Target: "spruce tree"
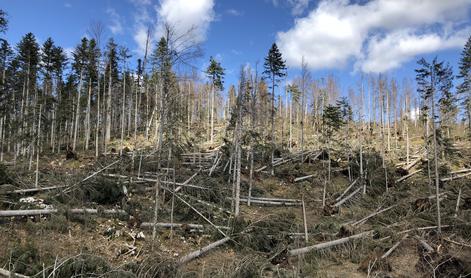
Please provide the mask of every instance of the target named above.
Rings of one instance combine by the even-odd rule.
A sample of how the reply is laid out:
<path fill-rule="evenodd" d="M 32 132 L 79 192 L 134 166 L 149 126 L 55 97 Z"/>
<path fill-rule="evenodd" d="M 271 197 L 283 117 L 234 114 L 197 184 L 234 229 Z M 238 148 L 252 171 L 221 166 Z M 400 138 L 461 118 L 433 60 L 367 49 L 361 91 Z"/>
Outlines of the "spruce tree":
<path fill-rule="evenodd" d="M 282 78 L 286 76 L 286 72 L 287 70 L 285 62 L 282 57 L 282 55 L 276 44 L 277 43 L 273 43 L 269 51 L 264 63 L 264 71 L 263 73 L 267 79 L 271 80 L 271 87 L 272 91 L 271 96 L 271 137 L 272 143 L 271 166 L 271 174 L 274 175 L 274 169 L 273 165 L 274 161 L 275 145 L 275 88 L 280 80 Z"/>
<path fill-rule="evenodd" d="M 452 71 L 449 65 L 442 62 L 438 62 L 436 57 L 430 64 L 423 58 L 418 61 L 419 68 L 415 70 L 417 74 L 416 77 L 418 88 L 417 89 L 423 99 L 425 105 L 428 104 L 428 108 L 431 112 L 432 134 L 434 170 L 435 174 L 436 208 L 437 206 L 437 221 L 438 233 L 441 234 L 441 220 L 440 209 L 439 188 L 440 182 L 439 171 L 438 150 L 439 146 L 438 141 L 439 127 L 436 126 L 436 118 L 437 120 L 435 105 L 436 99 L 439 99 L 450 91 L 452 86 L 452 77 L 453 79 Z"/>
<path fill-rule="evenodd" d="M 106 48 L 106 53 L 107 59 L 105 71 L 105 83 L 107 77 L 107 86 L 105 96 L 105 153 L 106 151 L 107 143 L 111 140 L 111 124 L 113 95 L 112 92 L 114 86 L 118 81 L 118 60 L 117 45 L 112 38 L 108 42 Z"/>
<path fill-rule="evenodd" d="M 206 71 L 207 76 L 211 82 L 211 118 L 210 141 L 212 145 L 214 138 L 214 125 L 215 95 L 217 91 L 223 90 L 223 82 L 224 70 L 219 62 L 218 62 L 212 57 L 210 57 L 210 63 Z"/>
<path fill-rule="evenodd" d="M 7 15 L 5 11 L 1 9 L 0 10 L 0 33 L 4 33 L 7 29 L 8 24 Z"/>
<path fill-rule="evenodd" d="M 461 79 L 461 83 L 457 86 L 458 93 L 463 96 L 463 101 L 462 103 L 465 109 L 465 112 L 467 116 L 468 122 L 468 133 L 471 139 L 471 35 L 467 41 L 462 52 L 461 57 L 459 64 L 459 73 L 457 77 Z"/>
<path fill-rule="evenodd" d="M 326 204 L 326 199 L 327 185 L 331 179 L 331 162 L 330 153 L 331 143 L 333 139 L 335 132 L 339 130 L 344 123 L 341 110 L 339 106 L 333 105 L 328 105 L 323 109 L 322 122 L 322 138 L 321 140 L 324 145 L 325 150 L 328 162 L 327 174 L 324 180 L 323 194 L 322 202 L 323 208 Z"/>

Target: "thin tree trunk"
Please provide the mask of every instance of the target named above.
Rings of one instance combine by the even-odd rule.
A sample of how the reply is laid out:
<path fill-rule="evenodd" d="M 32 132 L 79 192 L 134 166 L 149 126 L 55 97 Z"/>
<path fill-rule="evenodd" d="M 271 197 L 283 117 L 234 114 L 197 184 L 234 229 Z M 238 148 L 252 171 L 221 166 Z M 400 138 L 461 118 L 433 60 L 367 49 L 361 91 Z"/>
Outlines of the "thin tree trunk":
<path fill-rule="evenodd" d="M 39 174 L 39 156 L 40 150 L 41 126 L 41 119 L 42 105 L 41 103 L 39 107 L 38 122 L 37 136 L 36 151 L 36 167 L 35 184 L 36 189 L 39 185 L 38 186 Z"/>
<path fill-rule="evenodd" d="M 435 184 L 436 196 L 437 218 L 437 231 L 440 237 L 441 235 L 441 223 L 440 204 L 440 200 L 439 196 L 440 192 L 439 186 L 440 180 L 438 167 L 439 169 L 438 160 L 438 145 L 436 135 L 435 114 L 434 89 L 432 89 L 431 96 L 432 122 L 432 126 L 434 149 L 434 156 Z M 433 85 L 433 80 L 432 83 Z"/>
<path fill-rule="evenodd" d="M 75 116 L 75 120 L 73 136 L 73 144 L 72 148 L 74 152 L 76 149 L 77 140 L 78 132 L 78 128 L 80 116 L 80 100 L 82 88 L 83 70 L 81 70 L 80 74 L 79 85 L 77 95 Z"/>

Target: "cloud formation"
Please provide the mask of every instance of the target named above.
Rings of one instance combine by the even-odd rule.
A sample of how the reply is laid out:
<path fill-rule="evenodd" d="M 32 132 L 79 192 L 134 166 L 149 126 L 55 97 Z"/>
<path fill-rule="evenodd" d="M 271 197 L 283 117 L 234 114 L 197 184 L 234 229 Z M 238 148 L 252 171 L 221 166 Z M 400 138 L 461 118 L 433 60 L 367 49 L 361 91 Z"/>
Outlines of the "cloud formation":
<path fill-rule="evenodd" d="M 148 30 L 151 29 L 151 42 L 150 46 L 152 46 L 152 42 L 164 35 L 166 25 L 170 26 L 173 30 L 174 36 L 178 37 L 188 33 L 191 38 L 191 43 L 199 43 L 205 40 L 210 23 L 215 20 L 214 4 L 214 0 L 162 0 L 156 5 L 152 5 L 151 1 L 147 0 L 129 0 L 134 4 L 136 9 L 135 20 L 135 29 L 133 37 L 138 47 L 135 51 L 140 55 L 144 54 L 145 50 Z"/>
<path fill-rule="evenodd" d="M 123 31 L 122 20 L 121 16 L 117 13 L 115 9 L 111 8 L 108 8 L 106 11 L 110 18 L 110 25 L 108 26 L 110 30 L 113 35 L 121 34 Z"/>
<path fill-rule="evenodd" d="M 162 36 L 164 24 L 167 24 L 172 27 L 177 35 L 182 35 L 188 33 L 190 30 L 193 37 L 194 42 L 201 42 L 205 40 L 207 31 L 210 23 L 214 20 L 215 16 L 214 9 L 214 0 L 162 0 L 156 8 L 158 23 L 156 30 L 156 36 Z"/>
<path fill-rule="evenodd" d="M 455 0 L 451 1 L 433 0 L 410 1 L 406 0 L 373 0 L 363 4 L 358 4 L 345 0 L 323 0 L 305 17 L 296 19 L 293 27 L 286 31 L 277 33 L 277 42 L 287 61 L 288 65 L 299 68 L 303 56 L 311 69 L 332 68 L 341 68 L 351 61 L 355 61 L 355 68 L 367 72 L 382 72 L 398 67 L 404 62 L 418 55 L 444 49 L 462 46 L 469 33 L 469 28 L 458 27 L 466 20 L 471 4 L 471 0 Z"/>

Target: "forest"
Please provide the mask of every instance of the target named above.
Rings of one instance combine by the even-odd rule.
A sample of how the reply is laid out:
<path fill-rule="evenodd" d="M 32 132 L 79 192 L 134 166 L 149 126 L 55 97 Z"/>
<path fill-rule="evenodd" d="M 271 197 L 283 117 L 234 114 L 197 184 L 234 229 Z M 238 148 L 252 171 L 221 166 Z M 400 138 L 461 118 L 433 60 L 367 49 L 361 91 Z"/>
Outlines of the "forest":
<path fill-rule="evenodd" d="M 9 11 L 0 11 L 0 277 L 458 277 L 467 277 L 471 272 L 471 38 L 462 47 L 458 69 L 438 57 L 431 60 L 417 59 L 415 75 L 401 81 L 389 74 L 359 74 L 354 86 L 345 91 L 335 75 L 314 76 L 303 58 L 298 73 L 286 82 L 288 68 L 283 55 L 276 43 L 269 45 L 259 63 L 240 66 L 237 84 L 226 84 L 226 68 L 216 55 L 210 58 L 203 73 L 191 66 L 194 60 L 202 58 L 203 47 L 192 40 L 191 33 L 179 34 L 171 24 L 165 25 L 164 35 L 154 42 L 148 29 L 144 56 L 139 57 L 119 42 L 104 36 L 104 26 L 97 21 L 91 24 L 70 55 L 50 37 L 40 43 L 33 33 L 26 33 L 16 45 L 4 38 L 9 28 Z"/>

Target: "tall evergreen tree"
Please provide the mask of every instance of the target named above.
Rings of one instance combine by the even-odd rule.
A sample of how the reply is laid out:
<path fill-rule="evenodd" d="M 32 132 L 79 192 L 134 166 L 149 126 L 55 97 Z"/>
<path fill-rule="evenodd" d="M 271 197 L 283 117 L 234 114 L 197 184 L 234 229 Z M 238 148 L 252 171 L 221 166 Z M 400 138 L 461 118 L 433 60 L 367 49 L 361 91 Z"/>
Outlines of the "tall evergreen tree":
<path fill-rule="evenodd" d="M 327 155 L 328 165 L 327 174 L 324 180 L 323 196 L 322 200 L 323 208 L 326 204 L 326 200 L 327 184 L 330 183 L 331 177 L 331 165 L 330 150 L 333 139 L 335 132 L 339 130 L 344 123 L 341 108 L 336 105 L 329 105 L 324 108 L 322 116 L 322 137 L 321 141 L 323 144 Z"/>
<path fill-rule="evenodd" d="M 0 33 L 4 33 L 7 29 L 8 23 L 7 15 L 5 11 L 1 9 L 0 10 Z"/>
<path fill-rule="evenodd" d="M 271 80 L 271 87 L 272 91 L 271 96 L 271 134 L 272 144 L 271 167 L 271 174 L 274 175 L 274 169 L 273 165 L 274 161 L 275 143 L 275 88 L 280 80 L 282 78 L 286 76 L 286 72 L 287 70 L 285 62 L 282 57 L 282 55 L 276 44 L 277 43 L 273 43 L 269 51 L 264 63 L 264 74 L 266 78 Z"/>
<path fill-rule="evenodd" d="M 462 52 L 461 57 L 459 64 L 459 73 L 457 77 L 461 79 L 461 83 L 457 86 L 458 93 L 462 95 L 463 101 L 463 105 L 465 108 L 465 112 L 467 116 L 468 120 L 468 133 L 471 139 L 471 35 L 467 41 Z"/>
<path fill-rule="evenodd" d="M 416 71 L 416 78 L 418 86 L 417 90 L 422 96 L 424 103 L 428 104 L 431 112 L 432 134 L 434 168 L 435 176 L 436 203 L 437 211 L 437 221 L 438 233 L 441 234 L 441 219 L 440 210 L 439 187 L 440 181 L 439 172 L 438 149 L 439 147 L 437 135 L 439 133 L 439 129 L 436 125 L 436 100 L 439 99 L 451 89 L 452 83 L 452 71 L 449 65 L 442 62 L 438 62 L 436 57 L 430 64 L 423 58 L 418 61 L 419 68 Z"/>
<path fill-rule="evenodd" d="M 206 73 L 211 82 L 211 118 L 210 141 L 212 145 L 214 138 L 214 120 L 215 100 L 215 95 L 217 91 L 223 90 L 223 82 L 224 70 L 221 65 L 220 62 L 216 61 L 213 57 L 210 57 L 210 63 L 206 71 Z"/>
<path fill-rule="evenodd" d="M 112 110 L 112 102 L 113 96 L 112 92 L 114 84 L 118 82 L 118 60 L 117 45 L 112 38 L 108 42 L 106 47 L 106 51 L 107 61 L 105 71 L 105 83 L 107 78 L 108 78 L 106 91 L 105 104 L 105 153 L 106 151 L 106 147 L 111 138 Z"/>

